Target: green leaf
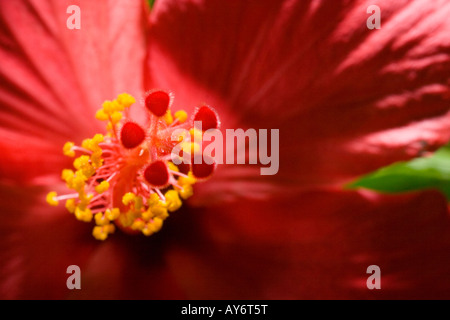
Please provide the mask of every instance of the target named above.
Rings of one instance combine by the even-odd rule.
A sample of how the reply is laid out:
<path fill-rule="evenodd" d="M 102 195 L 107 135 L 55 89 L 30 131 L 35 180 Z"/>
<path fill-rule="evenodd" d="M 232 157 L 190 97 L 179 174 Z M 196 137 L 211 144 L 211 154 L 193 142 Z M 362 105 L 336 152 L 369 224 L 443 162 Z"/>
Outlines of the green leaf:
<path fill-rule="evenodd" d="M 150 7 L 150 9 L 152 9 L 156 0 L 148 0 L 148 3 Z"/>
<path fill-rule="evenodd" d="M 387 193 L 405 192 L 409 191 L 427 189 L 437 189 L 444 193 L 450 201 L 450 144 L 435 152 L 432 156 L 424 158 L 419 158 L 406 162 L 399 162 L 378 170 L 375 172 L 362 177 L 356 181 L 349 184 L 345 187 L 352 189 L 359 188 L 364 188 Z"/>

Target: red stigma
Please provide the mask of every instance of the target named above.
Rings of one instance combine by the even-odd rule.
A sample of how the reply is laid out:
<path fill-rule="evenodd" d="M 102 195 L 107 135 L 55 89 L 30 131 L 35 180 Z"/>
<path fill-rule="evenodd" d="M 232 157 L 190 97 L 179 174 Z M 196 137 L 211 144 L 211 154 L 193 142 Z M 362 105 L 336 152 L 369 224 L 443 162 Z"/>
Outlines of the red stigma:
<path fill-rule="evenodd" d="M 205 179 L 211 176 L 215 170 L 217 165 L 216 164 L 213 159 L 204 155 L 202 163 L 198 164 L 197 165 L 194 161 L 191 166 L 192 170 L 192 173 L 196 178 L 201 179 Z M 208 162 L 209 163 L 205 162 L 205 158 L 207 158 Z M 210 163 L 212 164 L 207 164 Z"/>
<path fill-rule="evenodd" d="M 169 173 L 168 168 L 165 162 L 160 160 L 157 160 L 149 165 L 145 170 L 144 173 L 144 177 L 147 182 L 151 185 L 155 187 L 163 187 L 167 185 L 169 181 Z"/>
<path fill-rule="evenodd" d="M 120 136 L 120 140 L 123 146 L 128 149 L 132 149 L 136 147 L 142 143 L 144 141 L 145 137 L 145 131 L 137 124 L 133 122 L 128 122 L 123 125 Z"/>
<path fill-rule="evenodd" d="M 219 126 L 219 118 L 215 110 L 208 106 L 204 105 L 198 109 L 194 116 L 194 122 L 201 122 L 202 124 L 202 130 L 205 131 L 209 129 L 217 129 Z"/>
<path fill-rule="evenodd" d="M 184 174 L 188 174 L 188 172 L 189 172 L 191 168 L 190 169 L 190 164 L 187 164 L 183 162 L 182 162 L 176 166 L 178 167 L 178 168 L 180 172 Z"/>
<path fill-rule="evenodd" d="M 167 92 L 163 91 L 153 91 L 148 94 L 145 100 L 145 104 L 148 110 L 158 117 L 161 117 L 165 115 L 170 106 L 171 98 L 169 94 Z"/>

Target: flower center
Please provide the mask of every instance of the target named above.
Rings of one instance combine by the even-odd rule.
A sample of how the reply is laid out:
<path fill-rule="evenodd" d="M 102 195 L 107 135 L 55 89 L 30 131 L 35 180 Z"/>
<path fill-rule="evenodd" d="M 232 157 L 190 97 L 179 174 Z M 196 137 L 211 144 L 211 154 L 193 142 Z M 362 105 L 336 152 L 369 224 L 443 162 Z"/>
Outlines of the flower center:
<path fill-rule="evenodd" d="M 202 128 L 200 128 L 204 131 L 211 129 L 216 129 L 218 128 L 220 123 L 219 118 L 217 114 L 213 109 L 208 106 L 204 105 L 197 110 L 194 116 L 194 122 L 196 123 L 200 122 L 202 124 Z"/>
<path fill-rule="evenodd" d="M 171 103 L 171 95 L 163 91 L 159 90 L 155 91 L 153 91 L 148 94 L 145 100 L 145 104 L 148 110 L 155 115 L 159 117 L 164 116 L 169 108 Z"/>
<path fill-rule="evenodd" d="M 184 143 L 183 137 L 173 140 L 173 133 L 180 129 L 191 134 L 198 134 L 199 130 L 194 127 L 194 121 L 201 121 L 205 124 L 202 130 L 219 126 L 218 116 L 212 108 L 205 106 L 199 107 L 189 122 L 186 111 L 180 110 L 172 114 L 170 109 L 173 98 L 172 94 L 159 90 L 147 92 L 144 102 L 147 115 L 146 125 L 142 127 L 130 119 L 129 110 L 136 100 L 129 94 L 120 94 L 114 101 L 105 101 L 96 115 L 97 120 L 106 121 L 106 134 L 96 134 L 93 138 L 83 140 L 80 147 L 69 141 L 62 147 L 65 156 L 74 157 L 73 169 L 63 169 L 61 177 L 72 192 L 65 195 L 58 195 L 53 191 L 48 194 L 46 199 L 49 204 L 55 206 L 64 199 L 68 211 L 79 220 L 86 222 L 96 221 L 92 234 L 97 240 L 105 240 L 118 227 L 129 233 L 141 233 L 148 236 L 160 230 L 169 213 L 176 211 L 181 207 L 182 201 L 193 195 L 193 186 L 198 180 L 211 176 L 216 166 L 214 162 L 198 164 L 193 163 L 176 165 L 172 162 L 172 151 L 177 144 Z M 184 152 L 196 152 L 196 146 L 191 141 L 192 135 L 183 147 Z"/>
<path fill-rule="evenodd" d="M 132 149 L 138 146 L 144 141 L 145 137 L 145 131 L 137 124 L 133 122 L 128 122 L 123 125 L 120 136 L 120 138 L 123 146 L 128 149 Z"/>

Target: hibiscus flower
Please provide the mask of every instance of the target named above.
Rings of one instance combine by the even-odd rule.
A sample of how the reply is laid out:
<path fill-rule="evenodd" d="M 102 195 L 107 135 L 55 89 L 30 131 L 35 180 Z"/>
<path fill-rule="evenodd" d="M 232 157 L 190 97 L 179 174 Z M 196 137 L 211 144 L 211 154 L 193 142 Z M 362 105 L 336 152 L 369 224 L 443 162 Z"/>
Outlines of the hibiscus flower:
<path fill-rule="evenodd" d="M 446 198 L 433 190 L 394 196 L 364 191 L 344 191 L 342 185 L 356 177 L 393 162 L 408 159 L 444 144 L 450 137 L 449 86 L 450 56 L 449 24 L 450 4 L 444 1 L 361 1 L 345 2 L 288 0 L 284 1 L 157 0 L 151 11 L 142 1 L 52 1 L 1 1 L 0 6 L 0 105 L 0 189 L 0 246 L 0 297 L 5 298 L 121 298 L 192 299 L 409 298 L 448 298 L 450 229 Z M 91 237 L 92 228 L 75 220 L 63 207 L 49 207 L 44 199 L 49 191 L 65 189 L 59 175 L 72 163 L 60 153 L 66 141 L 80 141 L 104 130 L 94 116 L 103 102 L 125 91 L 140 99 L 151 88 L 174 91 L 176 103 L 191 115 L 198 104 L 207 101 L 220 114 L 222 130 L 230 128 L 280 129 L 279 172 L 272 176 L 261 176 L 258 165 L 220 165 L 211 180 L 195 186 L 193 197 L 165 223 L 161 231 L 149 237 L 118 232 L 101 242 Z M 74 4 L 81 8 L 81 30 L 66 29 L 67 7 Z M 81 271 L 81 290 L 68 290 L 66 267 L 77 264 Z M 373 264 L 381 269 L 381 289 L 368 290 L 366 269 Z M 381 29 L 369 30 L 366 25 L 369 5 L 381 7 Z M 139 111 L 132 111 L 130 117 L 139 118 Z"/>

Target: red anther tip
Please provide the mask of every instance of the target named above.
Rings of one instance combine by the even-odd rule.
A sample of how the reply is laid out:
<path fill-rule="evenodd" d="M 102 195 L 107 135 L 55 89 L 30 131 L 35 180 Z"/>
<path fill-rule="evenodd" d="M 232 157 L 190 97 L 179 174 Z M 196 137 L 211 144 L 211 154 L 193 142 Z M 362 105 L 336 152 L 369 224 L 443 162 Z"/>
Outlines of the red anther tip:
<path fill-rule="evenodd" d="M 214 161 L 214 160 L 209 157 L 205 156 L 203 156 L 203 160 L 201 164 L 196 164 L 194 161 L 191 166 L 192 170 L 192 173 L 196 178 L 201 179 L 205 179 L 211 176 L 215 170 L 217 165 Z M 205 160 L 206 158 L 207 162 Z"/>
<path fill-rule="evenodd" d="M 169 181 L 169 173 L 168 168 L 165 162 L 160 160 L 157 160 L 149 165 L 145 170 L 144 173 L 144 177 L 149 184 L 155 187 L 162 187 L 167 186 L 167 185 Z"/>
<path fill-rule="evenodd" d="M 178 167 L 178 168 L 180 172 L 184 174 L 188 174 L 188 173 L 190 170 L 190 164 L 187 164 L 183 162 L 182 162 L 176 166 Z"/>
<path fill-rule="evenodd" d="M 145 104 L 148 110 L 158 117 L 161 117 L 165 115 L 170 106 L 171 102 L 171 96 L 167 92 L 160 90 L 156 91 L 153 91 L 149 93 L 145 99 Z"/>
<path fill-rule="evenodd" d="M 202 130 L 205 131 L 209 129 L 215 129 L 219 128 L 220 123 L 218 115 L 216 111 L 212 108 L 206 105 L 204 105 L 197 110 L 194 116 L 194 122 L 198 122 L 199 120 L 202 124 Z"/>
<path fill-rule="evenodd" d="M 128 149 L 132 149 L 138 146 L 144 141 L 145 137 L 145 131 L 137 124 L 133 122 L 128 122 L 123 125 L 120 135 L 120 140 L 123 146 Z"/>

